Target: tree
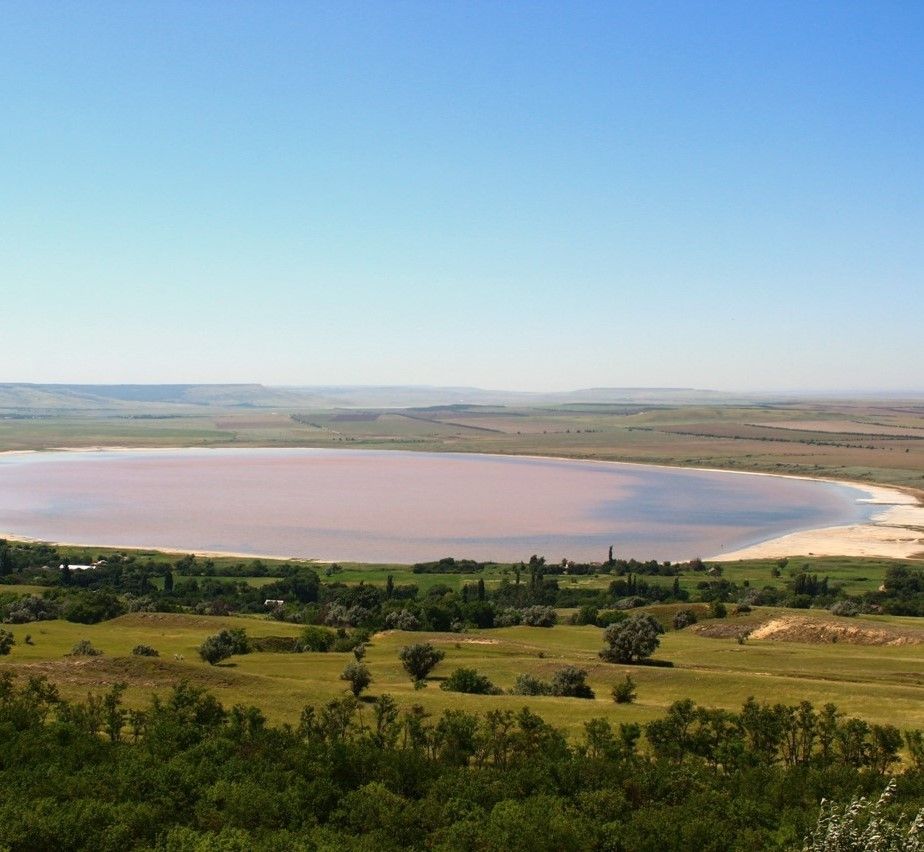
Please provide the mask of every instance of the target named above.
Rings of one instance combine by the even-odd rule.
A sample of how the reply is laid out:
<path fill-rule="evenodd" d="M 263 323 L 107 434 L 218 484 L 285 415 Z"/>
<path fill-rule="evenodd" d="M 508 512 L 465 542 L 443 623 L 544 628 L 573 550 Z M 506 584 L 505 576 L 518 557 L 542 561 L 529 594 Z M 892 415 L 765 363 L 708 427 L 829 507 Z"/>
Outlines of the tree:
<path fill-rule="evenodd" d="M 458 668 L 445 680 L 440 685 L 441 690 L 471 694 L 500 694 L 501 690 L 495 686 L 487 677 L 470 668 Z"/>
<path fill-rule="evenodd" d="M 223 660 L 236 654 L 247 654 L 250 649 L 245 630 L 241 628 L 223 629 L 219 633 L 209 637 L 200 646 L 199 651 L 200 657 L 211 665 L 215 665 Z"/>
<path fill-rule="evenodd" d="M 172 593 L 174 588 L 174 580 L 172 571 L 168 568 L 164 575 L 164 587 L 163 589 L 165 593 Z"/>
<path fill-rule="evenodd" d="M 634 681 L 631 676 L 627 674 L 623 681 L 616 683 L 612 689 L 612 694 L 613 700 L 617 703 L 631 703 L 635 700 L 637 693 Z"/>
<path fill-rule="evenodd" d="M 655 618 L 646 613 L 633 615 L 624 621 L 610 625 L 603 634 L 606 647 L 598 654 L 604 661 L 619 663 L 632 663 L 651 656 L 660 644 L 659 635 L 665 631 Z"/>
<path fill-rule="evenodd" d="M 697 622 L 697 617 L 695 611 L 688 609 L 683 609 L 676 612 L 673 618 L 673 628 L 676 630 L 680 630 Z"/>
<path fill-rule="evenodd" d="M 369 686 L 372 681 L 371 675 L 367 667 L 363 664 L 359 662 L 351 662 L 345 668 L 340 677 L 340 679 L 348 682 L 352 694 L 357 697 Z"/>
<path fill-rule="evenodd" d="M 429 643 L 419 643 L 403 647 L 399 653 L 399 657 L 405 670 L 414 682 L 422 682 L 437 664 L 444 659 L 445 653 L 441 650 L 435 648 Z"/>
<path fill-rule="evenodd" d="M 4 656 L 9 654 L 12 648 L 12 646 L 16 644 L 13 634 L 7 630 L 0 629 L 0 656 Z"/>
<path fill-rule="evenodd" d="M 574 666 L 567 666 L 554 673 L 550 686 L 551 694 L 555 696 L 594 699 L 594 692 L 586 682 L 587 672 Z"/>

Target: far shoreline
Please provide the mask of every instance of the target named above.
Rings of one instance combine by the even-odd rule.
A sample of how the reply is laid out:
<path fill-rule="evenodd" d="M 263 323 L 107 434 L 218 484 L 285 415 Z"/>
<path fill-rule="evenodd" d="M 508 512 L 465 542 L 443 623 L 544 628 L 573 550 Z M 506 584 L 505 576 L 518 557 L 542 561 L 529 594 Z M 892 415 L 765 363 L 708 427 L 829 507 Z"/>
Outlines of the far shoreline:
<path fill-rule="evenodd" d="M 612 465 L 772 477 L 827 483 L 864 492 L 869 496 L 856 502 L 883 505 L 883 511 L 872 516 L 869 522 L 796 531 L 729 551 L 703 557 L 707 561 L 715 562 L 805 556 L 877 557 L 899 559 L 924 559 L 924 501 L 917 489 L 799 474 L 637 462 L 536 454 L 427 451 L 445 455 L 472 455 L 496 458 L 519 458 L 594 463 Z M 348 560 L 210 550 L 203 551 L 133 544 L 85 544 L 37 539 L 13 533 L 0 533 L 0 537 L 11 541 L 52 544 L 61 546 L 155 551 L 167 554 L 193 554 L 206 558 L 231 558 L 305 562 L 321 565 Z M 336 453 L 341 448 L 303 447 L 160 446 L 156 447 L 104 446 L 98 445 L 85 447 L 53 447 L 23 450 L 0 450 L 0 457 L 11 455 L 43 455 L 50 453 L 163 452 L 225 450 L 317 450 Z M 382 449 L 372 451 L 417 453 L 423 451 Z M 396 562 L 379 564 L 406 564 Z"/>

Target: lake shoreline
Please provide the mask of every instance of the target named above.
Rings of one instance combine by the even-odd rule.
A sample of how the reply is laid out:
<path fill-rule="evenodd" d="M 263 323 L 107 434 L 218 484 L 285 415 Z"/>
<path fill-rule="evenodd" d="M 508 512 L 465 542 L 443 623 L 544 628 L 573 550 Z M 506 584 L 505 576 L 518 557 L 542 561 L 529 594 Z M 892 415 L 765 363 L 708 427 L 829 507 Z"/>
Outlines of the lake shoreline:
<path fill-rule="evenodd" d="M 548 455 L 503 453 L 466 453 L 457 455 L 579 462 L 649 469 L 682 470 L 821 482 L 865 492 L 869 497 L 856 502 L 883 506 L 883 510 L 866 522 L 802 530 L 769 538 L 746 546 L 704 557 L 709 561 L 730 561 L 742 559 L 779 558 L 794 556 L 864 556 L 903 559 L 924 557 L 924 506 L 918 492 L 898 486 L 873 484 L 799 474 L 790 474 L 664 464 L 655 464 Z M 322 565 L 337 561 L 356 561 L 243 552 L 228 550 L 192 550 L 124 543 L 110 544 L 101 542 L 91 545 L 34 538 L 13 533 L 1 533 L 0 537 L 11 541 L 34 542 L 42 541 L 67 547 L 103 547 L 116 549 L 149 550 L 172 554 L 194 553 L 207 558 L 232 558 L 308 562 Z M 214 450 L 279 450 L 298 449 L 319 450 L 325 453 L 338 453 L 339 449 L 326 448 L 230 447 L 156 447 L 95 446 L 91 447 L 56 447 L 39 450 L 3 450 L 0 455 L 43 455 L 50 452 L 87 454 L 100 453 L 172 453 L 189 450 L 205 453 Z"/>

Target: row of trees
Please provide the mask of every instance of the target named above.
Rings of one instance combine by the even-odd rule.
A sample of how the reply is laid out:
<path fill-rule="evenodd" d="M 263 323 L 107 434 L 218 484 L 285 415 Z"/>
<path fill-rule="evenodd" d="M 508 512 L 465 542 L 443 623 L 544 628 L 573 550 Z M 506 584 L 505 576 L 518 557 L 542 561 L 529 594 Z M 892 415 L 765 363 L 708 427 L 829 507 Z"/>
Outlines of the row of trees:
<path fill-rule="evenodd" d="M 719 712 L 682 701 L 647 726 L 593 719 L 573 741 L 527 708 L 475 714 L 453 709 L 432 717 L 419 704 L 402 708 L 386 694 L 364 703 L 351 695 L 304 709 L 297 724 L 274 728 L 258 708 L 239 705 L 227 709 L 210 693 L 183 683 L 141 708 L 125 708 L 121 685 L 81 703 L 62 700 L 53 686 L 37 677 L 18 684 L 7 672 L 0 679 L 0 845 L 11 849 L 304 850 L 330 849 L 443 850 L 716 850 L 786 849 L 825 841 L 818 828 L 820 799 L 845 803 L 857 796 L 878 797 L 893 775 L 888 801 L 876 811 L 877 830 L 894 839 L 897 814 L 915 814 L 924 803 L 924 756 L 897 774 L 893 732 L 845 718 L 834 708 L 770 706 L 750 702 L 737 713 Z M 850 816 L 824 808 L 821 827 L 833 825 L 849 840 Z M 867 849 L 844 842 L 837 849 Z"/>

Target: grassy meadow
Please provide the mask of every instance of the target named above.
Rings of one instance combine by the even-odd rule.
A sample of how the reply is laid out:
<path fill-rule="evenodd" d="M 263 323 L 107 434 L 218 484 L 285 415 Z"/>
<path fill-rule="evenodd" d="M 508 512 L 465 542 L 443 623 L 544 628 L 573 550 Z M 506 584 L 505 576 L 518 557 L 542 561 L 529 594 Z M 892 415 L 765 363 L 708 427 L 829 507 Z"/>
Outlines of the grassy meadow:
<path fill-rule="evenodd" d="M 419 702 L 431 714 L 454 706 L 481 711 L 527 705 L 574 736 L 580 733 L 584 721 L 602 716 L 614 722 L 647 720 L 661 715 L 671 702 L 688 696 L 705 705 L 735 709 L 750 695 L 767 702 L 834 702 L 845 712 L 875 722 L 924 728 L 924 626 L 912 619 L 890 618 L 836 619 L 825 612 L 757 609 L 748 615 L 700 622 L 694 629 L 667 632 L 654 659 L 673 663 L 672 667 L 612 665 L 598 660 L 603 631 L 598 627 L 561 625 L 550 628 L 514 627 L 457 634 L 385 632 L 374 636 L 365 659 L 374 679 L 369 694 L 390 693 L 403 708 Z M 296 721 L 302 706 L 345 694 L 339 676 L 352 653 L 250 653 L 212 667 L 198 659 L 197 648 L 204 639 L 224 627 L 244 627 L 251 637 L 296 636 L 302 628 L 261 617 L 218 617 L 137 612 L 92 626 L 56 621 L 9 626 L 18 642 L 9 655 L 0 659 L 0 668 L 25 676 L 42 674 L 58 685 L 65 697 L 83 697 L 116 682 L 128 683 L 127 703 L 140 705 L 151 692 L 163 691 L 181 678 L 214 691 L 225 704 L 257 704 L 275 721 Z M 545 697 L 463 695 L 439 690 L 439 681 L 460 666 L 475 668 L 506 691 L 523 671 L 547 678 L 557 669 L 568 664 L 587 669 L 596 700 Z M 746 620 L 748 626 L 796 615 L 800 618 L 894 631 L 909 644 L 871 645 L 824 641 L 784 641 L 749 639 L 743 645 L 727 634 L 715 639 L 696 631 L 706 625 L 720 634 Z M 427 640 L 444 650 L 447 658 L 435 669 L 426 688 L 416 691 L 397 660 L 402 645 Z M 638 685 L 638 700 L 632 705 L 615 705 L 610 696 L 611 687 L 629 672 Z M 73 645 L 84 638 L 104 653 L 99 657 L 66 657 Z M 159 650 L 160 658 L 132 657 L 131 649 L 141 642 Z M 34 644 L 24 644 L 28 632 Z"/>

